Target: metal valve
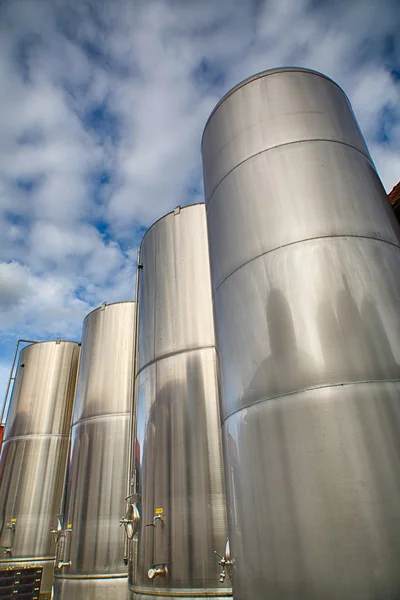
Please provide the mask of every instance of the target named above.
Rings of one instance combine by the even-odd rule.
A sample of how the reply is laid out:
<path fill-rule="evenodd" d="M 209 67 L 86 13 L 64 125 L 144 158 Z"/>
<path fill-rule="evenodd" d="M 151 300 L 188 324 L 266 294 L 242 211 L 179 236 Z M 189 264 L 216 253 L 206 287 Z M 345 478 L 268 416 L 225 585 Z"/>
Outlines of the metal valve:
<path fill-rule="evenodd" d="M 57 518 L 57 523 L 56 527 L 51 529 L 50 532 L 50 534 L 54 535 L 58 534 L 62 531 L 62 527 L 61 518 L 59 515 Z"/>
<path fill-rule="evenodd" d="M 4 554 L 7 555 L 11 555 L 12 551 L 11 547 L 6 547 L 4 550 Z"/>
<path fill-rule="evenodd" d="M 128 539 L 132 539 L 137 533 L 140 519 L 140 514 L 136 504 L 130 504 L 126 513 L 125 517 L 120 519 L 120 526 L 124 526 L 126 534 Z"/>
<path fill-rule="evenodd" d="M 165 515 L 163 514 L 157 514 L 155 515 L 154 515 L 152 523 L 146 525 L 146 527 L 153 526 L 151 527 L 156 527 L 158 521 L 159 522 L 160 522 L 163 527 L 165 524 Z"/>
<path fill-rule="evenodd" d="M 148 578 L 151 580 L 157 577 L 158 576 L 167 576 L 168 574 L 168 570 L 166 565 L 164 564 L 156 564 L 158 565 L 153 565 L 148 571 Z"/>
<path fill-rule="evenodd" d="M 71 566 L 71 561 L 66 562 L 62 561 L 59 561 L 57 564 L 57 569 L 62 569 L 62 568 Z"/>
<path fill-rule="evenodd" d="M 15 532 L 16 526 L 16 520 L 12 520 L 11 522 L 6 525 L 6 529 L 8 529 L 12 531 L 13 532 Z"/>
<path fill-rule="evenodd" d="M 225 579 L 227 574 L 231 580 L 231 572 L 230 567 L 232 566 L 233 562 L 230 557 L 230 548 L 229 539 L 227 539 L 225 550 L 225 555 L 223 556 L 214 550 L 214 554 L 216 554 L 220 559 L 218 563 L 221 568 L 220 575 L 219 579 L 220 583 L 223 583 Z"/>

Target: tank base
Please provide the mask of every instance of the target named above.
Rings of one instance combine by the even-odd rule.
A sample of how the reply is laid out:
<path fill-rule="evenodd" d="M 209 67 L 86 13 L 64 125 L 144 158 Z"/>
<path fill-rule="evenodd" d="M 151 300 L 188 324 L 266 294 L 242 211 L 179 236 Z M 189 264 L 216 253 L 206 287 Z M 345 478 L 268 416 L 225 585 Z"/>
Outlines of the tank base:
<path fill-rule="evenodd" d="M 232 593 L 228 596 L 212 596 L 208 595 L 194 596 L 184 596 L 172 595 L 164 596 L 143 594 L 139 594 L 132 592 L 130 592 L 129 600 L 171 600 L 171 598 L 176 598 L 180 600 L 218 600 L 218 599 L 222 600 L 226 598 L 232 598 Z"/>
<path fill-rule="evenodd" d="M 153 589 L 130 588 L 129 600 L 171 600 L 172 597 L 181 600 L 222 600 L 232 597 L 232 592 L 230 588 L 212 589 L 161 589 L 157 590 Z"/>
<path fill-rule="evenodd" d="M 218 599 L 222 600 L 226 598 L 231 598 L 232 594 L 224 596 L 214 596 L 206 595 L 192 596 L 172 595 L 164 596 L 144 594 L 138 594 L 134 592 L 130 592 L 129 600 L 171 600 L 171 598 L 176 598 L 180 600 L 218 600 Z"/>
<path fill-rule="evenodd" d="M 98 578 L 78 578 L 56 577 L 54 583 L 54 600 L 128 600 L 129 596 L 127 576 L 122 577 Z"/>

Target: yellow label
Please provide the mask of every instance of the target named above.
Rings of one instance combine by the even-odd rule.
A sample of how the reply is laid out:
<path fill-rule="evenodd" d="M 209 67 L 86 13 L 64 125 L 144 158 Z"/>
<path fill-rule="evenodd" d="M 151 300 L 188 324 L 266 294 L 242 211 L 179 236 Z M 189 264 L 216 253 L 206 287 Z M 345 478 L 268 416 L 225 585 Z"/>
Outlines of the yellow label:
<path fill-rule="evenodd" d="M 12 518 L 11 521 L 11 523 L 16 523 L 17 521 L 17 519 L 16 518 Z"/>
<path fill-rule="evenodd" d="M 164 510 L 161 506 L 160 508 L 156 508 L 155 510 L 155 514 L 158 515 L 163 514 Z"/>
<path fill-rule="evenodd" d="M 67 529 L 72 529 L 72 524 L 68 524 L 67 527 Z"/>

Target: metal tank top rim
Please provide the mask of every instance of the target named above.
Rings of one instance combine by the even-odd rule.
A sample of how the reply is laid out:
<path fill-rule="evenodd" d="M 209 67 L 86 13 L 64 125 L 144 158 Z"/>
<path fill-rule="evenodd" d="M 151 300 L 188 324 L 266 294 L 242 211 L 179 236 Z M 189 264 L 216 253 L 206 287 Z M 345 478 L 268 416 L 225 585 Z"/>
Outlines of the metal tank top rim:
<path fill-rule="evenodd" d="M 330 77 L 316 70 L 303 67 L 286 66 L 263 70 L 246 78 L 237 84 L 222 96 L 211 112 L 206 122 L 204 127 L 200 145 L 201 149 L 203 146 L 204 138 L 206 130 L 213 116 L 218 109 L 230 96 L 243 87 L 259 79 L 272 75 L 288 72 L 294 72 L 310 74 L 324 78 L 339 88 L 344 95 L 349 105 L 351 106 L 348 98 L 342 87 Z"/>

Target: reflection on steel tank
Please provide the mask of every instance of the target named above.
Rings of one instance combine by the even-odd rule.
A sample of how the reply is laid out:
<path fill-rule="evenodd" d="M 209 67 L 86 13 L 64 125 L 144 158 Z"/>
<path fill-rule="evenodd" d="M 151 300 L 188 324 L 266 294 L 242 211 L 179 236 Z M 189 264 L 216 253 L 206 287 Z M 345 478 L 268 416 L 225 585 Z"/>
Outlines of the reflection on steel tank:
<path fill-rule="evenodd" d="M 82 349 L 71 437 L 71 445 L 62 528 L 58 535 L 55 580 L 55 598 L 63 600 L 102 600 L 106 599 L 125 600 L 128 596 L 127 567 L 124 563 L 124 534 L 118 523 L 125 507 L 127 465 L 129 453 L 128 439 L 133 388 L 135 302 L 119 302 L 112 304 L 105 304 L 88 315 L 84 321 L 82 341 Z"/>
<path fill-rule="evenodd" d="M 227 486 L 228 520 L 232 556 L 234 594 L 241 600 L 284 600 L 398 598 L 400 594 L 400 311 L 400 230 L 345 94 L 331 79 L 307 69 L 284 68 L 256 74 L 229 92 L 215 108 L 205 128 L 202 146 L 217 347 L 221 371 L 221 412 Z"/>
<path fill-rule="evenodd" d="M 80 343 L 57 340 L 30 344 L 21 351 L 15 376 L 15 381 L 6 422 L 0 465 L 0 589 L 4 592 L 11 586 L 12 595 L 35 590 L 43 600 L 50 599 L 53 581 L 54 561 L 56 552 L 54 534 L 57 530 L 57 517 L 60 511 L 67 458 L 80 348 Z M 27 585 L 16 585 L 22 577 Z"/>
<path fill-rule="evenodd" d="M 223 555 L 227 536 L 226 512 L 221 447 L 214 332 L 205 211 L 204 203 L 174 210 L 157 222 L 145 233 L 140 252 L 139 291 L 137 401 L 137 437 L 136 450 L 140 453 L 136 484 L 137 532 L 131 543 L 129 586 L 134 600 L 171 597 L 195 599 L 232 596 L 227 568 L 221 571 L 214 550 Z"/>

